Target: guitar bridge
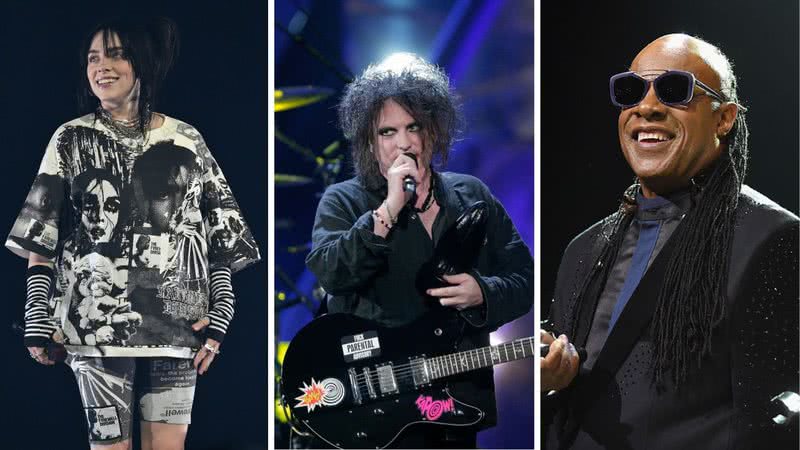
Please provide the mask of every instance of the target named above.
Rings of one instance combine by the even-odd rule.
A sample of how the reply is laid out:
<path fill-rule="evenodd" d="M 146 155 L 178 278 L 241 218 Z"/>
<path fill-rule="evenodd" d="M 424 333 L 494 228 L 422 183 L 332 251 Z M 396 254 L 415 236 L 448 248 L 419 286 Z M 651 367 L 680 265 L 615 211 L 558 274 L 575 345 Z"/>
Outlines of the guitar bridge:
<path fill-rule="evenodd" d="M 376 368 L 378 379 L 379 388 L 382 395 L 393 394 L 397 393 L 399 391 L 394 373 L 393 367 L 390 363 L 385 365 L 377 367 Z"/>
<path fill-rule="evenodd" d="M 353 400 L 355 404 L 360 405 L 362 402 L 362 398 L 360 389 L 359 384 L 357 378 L 357 374 L 354 368 L 350 368 L 348 371 L 348 375 L 351 386 L 351 391 L 353 394 Z"/>
<path fill-rule="evenodd" d="M 364 377 L 369 395 L 371 399 L 376 399 L 377 396 L 371 375 L 368 368 L 364 366 L 363 371 Z"/>

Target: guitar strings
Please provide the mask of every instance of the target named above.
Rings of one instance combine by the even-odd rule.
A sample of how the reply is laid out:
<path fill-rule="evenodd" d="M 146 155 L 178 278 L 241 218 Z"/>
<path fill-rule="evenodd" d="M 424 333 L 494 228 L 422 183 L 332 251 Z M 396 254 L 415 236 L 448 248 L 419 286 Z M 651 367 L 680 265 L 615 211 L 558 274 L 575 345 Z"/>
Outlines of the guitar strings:
<path fill-rule="evenodd" d="M 430 358 L 427 361 L 432 361 L 441 360 L 441 363 L 451 365 L 460 363 L 461 368 L 465 366 L 470 369 L 478 368 L 474 362 L 471 368 L 468 363 L 465 365 L 462 360 L 462 356 L 468 356 L 477 357 L 478 364 L 483 364 L 490 365 L 488 361 L 494 363 L 494 359 L 491 354 L 487 357 L 485 352 L 486 348 L 470 350 L 453 354 Z M 498 350 L 497 355 L 499 358 L 499 347 L 502 347 L 508 359 L 508 346 L 512 346 L 512 351 L 516 357 L 516 343 L 520 344 L 521 354 L 525 357 L 525 349 L 524 345 L 528 340 L 532 344 L 534 338 L 530 337 L 495 346 Z M 406 363 L 393 366 L 393 372 L 395 375 L 408 373 L 414 370 L 411 363 Z M 376 369 L 369 372 L 372 379 L 379 379 L 380 375 Z M 363 374 L 357 374 L 355 378 L 364 380 L 367 376 Z M 448 372 L 447 367 L 445 365 L 443 372 Z M 484 363 L 479 360 L 482 354 Z M 531 344 L 531 357 L 533 352 L 533 348 Z M 419 366 L 420 362 L 414 362 Z"/>
<path fill-rule="evenodd" d="M 495 363 L 490 351 L 489 360 L 492 364 L 487 364 L 486 347 L 479 349 L 475 349 L 448 355 L 431 358 L 427 360 L 440 362 L 434 366 L 434 378 L 460 373 L 459 367 L 466 367 L 470 370 L 477 369 L 480 364 L 480 355 L 483 355 L 484 363 L 479 367 L 486 367 Z M 523 356 L 525 358 L 525 344 L 529 343 L 531 347 L 531 356 L 533 356 L 533 337 L 528 337 L 490 347 L 496 349 L 498 358 L 501 347 L 508 359 L 508 349 L 510 345 L 515 358 L 517 354 L 516 345 L 518 342 Z M 369 370 L 368 368 L 367 373 L 356 374 L 356 384 L 359 390 L 373 386 L 377 383 L 380 388 L 381 375 L 377 369 Z M 395 383 L 413 378 L 414 364 L 421 368 L 422 362 L 400 364 L 392 367 Z M 477 366 L 473 361 L 472 368 L 461 359 L 465 356 L 479 357 Z M 452 366 L 453 362 L 457 365 L 455 370 Z"/>
<path fill-rule="evenodd" d="M 434 368 L 434 378 L 453 375 L 463 372 L 458 369 L 458 365 L 453 371 L 453 364 L 461 363 L 459 367 L 466 367 L 470 370 L 476 369 L 476 363 L 471 368 L 468 363 L 465 365 L 459 355 L 463 355 L 478 356 L 478 352 L 483 352 L 484 360 L 482 368 L 492 364 L 487 364 L 485 351 L 486 347 L 448 355 L 431 358 L 430 361 L 441 360 Z M 381 374 L 375 369 L 371 371 L 368 369 L 366 374 L 356 374 L 356 385 L 360 391 L 365 387 L 368 392 L 371 384 L 374 390 L 376 382 L 379 389 L 381 385 Z M 412 363 L 395 365 L 392 372 L 395 384 L 409 379 L 413 379 L 413 370 Z M 498 350 L 497 356 L 499 357 L 499 348 L 502 347 L 506 354 L 506 358 L 508 358 L 508 346 L 510 345 L 516 357 L 516 343 L 519 342 L 523 357 L 525 357 L 525 341 L 533 342 L 533 338 L 529 337 L 506 343 L 495 346 Z M 533 356 L 533 348 L 531 344 L 531 356 Z M 495 359 L 490 357 L 493 365 Z"/>
<path fill-rule="evenodd" d="M 482 363 L 488 365 L 488 360 L 495 361 L 491 354 L 487 356 L 486 352 L 486 348 L 480 348 L 452 354 L 429 358 L 428 361 L 442 360 L 450 363 L 454 363 L 462 362 L 461 366 L 465 366 L 462 361 L 464 356 L 471 356 L 474 361 L 476 357 L 479 365 L 481 363 L 481 355 L 484 362 Z M 516 342 L 520 344 L 520 351 L 525 358 L 525 341 L 532 343 L 533 337 L 525 338 L 496 346 L 497 351 L 495 356 L 500 356 L 499 351 L 501 346 L 508 359 L 508 348 L 510 345 L 515 358 L 517 358 Z M 408 369 L 413 370 L 411 362 L 394 366 L 393 367 L 395 373 L 400 373 L 404 370 Z M 531 344 L 531 353 L 533 353 L 533 348 Z M 473 362 L 473 367 L 477 366 Z M 413 364 L 419 364 L 417 361 Z M 469 364 L 465 365 L 469 368 Z"/>

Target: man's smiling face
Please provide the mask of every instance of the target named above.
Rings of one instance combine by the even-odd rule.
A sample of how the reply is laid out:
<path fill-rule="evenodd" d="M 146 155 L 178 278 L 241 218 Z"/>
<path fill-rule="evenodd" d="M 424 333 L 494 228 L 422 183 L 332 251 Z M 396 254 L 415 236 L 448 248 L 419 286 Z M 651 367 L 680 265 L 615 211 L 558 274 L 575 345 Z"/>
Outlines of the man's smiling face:
<path fill-rule="evenodd" d="M 687 185 L 692 177 L 708 166 L 720 156 L 722 148 L 719 138 L 719 129 L 722 110 L 713 111 L 713 99 L 696 86 L 693 100 L 687 106 L 668 106 L 658 101 L 652 83 L 645 97 L 638 105 L 621 110 L 618 123 L 619 138 L 623 153 L 630 166 L 640 179 L 646 195 L 654 193 L 665 194 Z M 716 91 L 720 91 L 720 80 L 718 75 L 701 57 L 693 37 L 669 35 L 658 39 L 641 51 L 634 60 L 629 69 L 650 80 L 666 70 L 681 70 L 693 73 L 695 77 Z"/>

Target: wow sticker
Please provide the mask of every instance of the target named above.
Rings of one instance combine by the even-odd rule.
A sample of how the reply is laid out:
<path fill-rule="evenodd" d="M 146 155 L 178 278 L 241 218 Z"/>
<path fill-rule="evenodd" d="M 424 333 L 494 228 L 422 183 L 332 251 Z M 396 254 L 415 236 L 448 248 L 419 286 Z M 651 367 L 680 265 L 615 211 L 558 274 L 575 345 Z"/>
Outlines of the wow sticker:
<path fill-rule="evenodd" d="M 434 421 L 440 418 L 444 412 L 452 412 L 454 409 L 454 402 L 452 398 L 449 398 L 445 400 L 435 400 L 430 396 L 426 396 L 420 395 L 415 403 L 421 414 L 429 420 Z"/>

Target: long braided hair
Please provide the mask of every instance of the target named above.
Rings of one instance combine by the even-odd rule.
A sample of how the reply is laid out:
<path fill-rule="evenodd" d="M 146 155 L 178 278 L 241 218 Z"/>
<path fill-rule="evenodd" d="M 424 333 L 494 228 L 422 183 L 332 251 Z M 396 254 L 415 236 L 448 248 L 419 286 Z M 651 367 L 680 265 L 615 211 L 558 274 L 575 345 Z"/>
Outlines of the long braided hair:
<path fill-rule="evenodd" d="M 726 290 L 738 199 L 746 172 L 748 152 L 748 132 L 744 107 L 739 106 L 737 117 L 729 133 L 722 140 L 725 150 L 714 164 L 702 175 L 696 176 L 692 181 L 692 208 L 671 238 L 676 240 L 676 245 L 668 263 L 650 329 L 654 345 L 654 379 L 656 386 L 663 386 L 667 376 L 677 387 L 686 379 L 694 358 L 698 367 L 706 355 L 710 355 L 712 335 L 725 316 Z M 626 193 L 619 209 L 605 224 L 605 243 L 595 264 L 580 291 L 578 299 L 595 299 L 599 296 L 635 210 L 633 186 Z M 701 56 L 720 77 L 722 93 L 728 102 L 740 105 L 732 62 L 715 46 L 695 37 L 701 50 Z M 721 105 L 716 101 L 712 108 L 718 109 Z M 574 328 L 580 314 L 576 314 Z M 600 279 L 601 283 L 591 282 Z"/>

